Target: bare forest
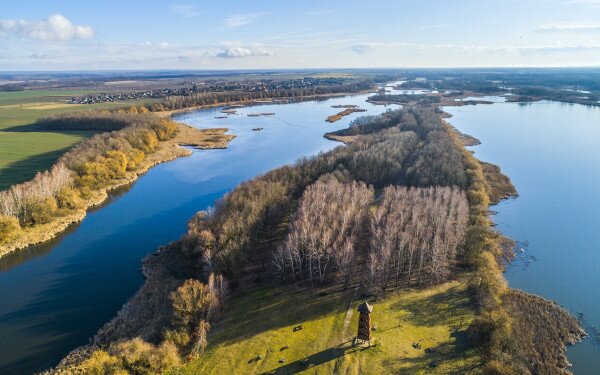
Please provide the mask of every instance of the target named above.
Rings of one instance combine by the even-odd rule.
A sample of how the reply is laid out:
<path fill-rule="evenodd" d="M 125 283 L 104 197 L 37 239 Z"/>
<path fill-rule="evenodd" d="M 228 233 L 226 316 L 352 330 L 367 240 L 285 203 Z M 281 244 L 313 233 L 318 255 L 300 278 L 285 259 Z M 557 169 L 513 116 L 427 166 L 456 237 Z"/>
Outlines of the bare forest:
<path fill-rule="evenodd" d="M 373 190 L 360 181 L 344 184 L 333 179 L 328 182 L 318 182 L 309 186 L 301 197 L 298 210 L 290 227 L 288 236 L 284 242 L 274 253 L 273 263 L 276 271 L 283 279 L 293 281 L 308 281 L 312 285 L 316 282 L 322 285 L 337 272 L 346 278 L 358 251 L 358 247 L 364 232 L 365 222 L 369 207 L 373 199 Z"/>
<path fill-rule="evenodd" d="M 370 219 L 370 232 L 371 236 L 368 263 L 368 285 L 373 293 L 382 293 L 392 285 L 398 286 L 402 284 L 439 282 L 447 279 L 462 253 L 462 245 L 465 237 L 468 221 L 468 205 L 464 191 L 454 188 L 446 187 L 412 188 L 390 186 L 385 189 L 379 206 Z"/>

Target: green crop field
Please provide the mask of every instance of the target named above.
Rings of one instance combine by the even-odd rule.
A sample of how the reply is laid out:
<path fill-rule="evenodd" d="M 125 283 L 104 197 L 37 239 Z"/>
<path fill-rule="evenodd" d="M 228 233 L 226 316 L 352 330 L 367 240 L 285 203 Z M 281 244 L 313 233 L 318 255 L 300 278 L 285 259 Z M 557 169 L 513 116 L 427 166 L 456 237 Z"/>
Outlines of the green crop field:
<path fill-rule="evenodd" d="M 112 108 L 142 103 L 136 102 L 102 103 L 90 105 L 76 105 L 64 103 L 70 97 L 86 94 L 92 91 L 79 91 L 57 90 L 55 91 L 34 91 L 0 92 L 0 190 L 7 188 L 11 185 L 29 180 L 38 172 L 49 168 L 65 151 L 78 142 L 94 133 L 74 131 L 41 132 L 36 130 L 34 123 L 40 117 L 86 109 Z"/>
<path fill-rule="evenodd" d="M 373 301 L 372 325 L 376 327 L 371 348 L 365 345 L 353 346 L 352 340 L 356 333 L 358 314 L 355 310 L 362 300 L 351 290 L 329 289 L 326 294 L 277 288 L 266 288 L 230 301 L 225 318 L 216 324 L 209 336 L 207 352 L 182 370 L 176 370 L 176 374 L 199 374 L 265 373 L 282 374 L 299 373 L 332 374 L 363 374 L 477 373 L 481 364 L 481 358 L 477 350 L 471 347 L 465 332 L 473 317 L 466 284 L 462 279 L 426 289 L 408 289 L 389 293 L 386 297 Z M 302 329 L 293 331 L 300 324 Z"/>

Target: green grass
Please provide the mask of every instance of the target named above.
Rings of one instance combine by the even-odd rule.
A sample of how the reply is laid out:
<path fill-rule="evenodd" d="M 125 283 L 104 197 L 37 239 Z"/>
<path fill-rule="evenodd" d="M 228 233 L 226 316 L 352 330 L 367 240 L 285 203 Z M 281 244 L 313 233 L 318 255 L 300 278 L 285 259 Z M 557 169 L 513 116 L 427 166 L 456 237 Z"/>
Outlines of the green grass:
<path fill-rule="evenodd" d="M 74 96 L 79 96 L 92 93 L 99 92 L 98 90 L 24 90 L 26 91 L 4 92 L 0 92 L 0 106 L 19 104 L 26 104 L 40 102 L 63 101 Z"/>
<path fill-rule="evenodd" d="M 67 105 L 63 102 L 70 97 L 84 94 L 92 91 L 71 91 L 57 90 L 55 91 L 34 91 L 0 92 L 0 190 L 7 188 L 11 185 L 29 180 L 39 171 L 47 169 L 67 150 L 81 140 L 93 134 L 93 132 L 64 131 L 56 132 L 38 132 L 33 124 L 40 117 L 87 109 L 113 108 L 135 104 L 142 104 L 138 101 L 111 103 L 102 103 L 90 105 Z"/>
<path fill-rule="evenodd" d="M 175 373 L 180 374 L 194 374 L 271 373 L 364 374 L 477 373 L 481 362 L 478 352 L 470 346 L 464 331 L 473 318 L 465 285 L 462 281 L 453 281 L 433 288 L 392 292 L 386 297 L 373 302 L 372 324 L 378 328 L 373 334 L 374 347 L 352 346 L 358 315 L 355 311 L 360 299 L 353 300 L 353 290 L 330 290 L 323 296 L 306 291 L 282 290 L 272 287 L 232 299 L 222 320 L 215 325 L 209 337 L 209 345 L 206 354 Z M 347 328 L 345 322 L 350 300 L 352 313 Z M 304 329 L 294 332 L 294 327 L 301 323 Z M 420 343 L 421 349 L 412 348 L 413 343 Z M 429 366 L 436 361 L 437 367 Z"/>

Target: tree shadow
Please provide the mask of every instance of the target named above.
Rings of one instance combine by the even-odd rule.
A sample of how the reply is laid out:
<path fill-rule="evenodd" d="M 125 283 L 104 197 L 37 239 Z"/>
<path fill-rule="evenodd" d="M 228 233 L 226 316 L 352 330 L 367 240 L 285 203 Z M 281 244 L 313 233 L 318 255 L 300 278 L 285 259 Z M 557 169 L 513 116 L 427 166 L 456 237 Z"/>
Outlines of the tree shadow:
<path fill-rule="evenodd" d="M 263 372 L 263 374 L 293 374 L 301 372 L 314 367 L 322 365 L 331 361 L 336 360 L 346 355 L 370 349 L 369 347 L 359 346 L 353 346 L 353 340 L 349 340 L 334 347 L 329 348 L 313 354 L 305 358 L 290 363 L 269 371 Z"/>
<path fill-rule="evenodd" d="M 66 147 L 64 148 L 30 156 L 20 160 L 15 161 L 0 169 L 0 190 L 9 188 L 11 185 L 21 183 L 29 180 L 33 178 L 37 172 L 43 171 L 48 169 L 55 163 L 57 159 L 70 149 L 70 147 Z"/>
<path fill-rule="evenodd" d="M 59 149 L 39 154 L 32 155 L 20 160 L 15 161 L 0 169 L 0 190 L 8 188 L 12 185 L 24 182 L 34 177 L 37 172 L 49 169 L 54 164 L 56 160 L 73 146 L 76 142 L 73 145 Z M 77 136 L 86 138 L 98 133 L 97 131 L 83 130 L 49 130 L 41 129 L 35 122 L 28 124 L 11 126 L 6 128 L 0 128 L 0 132 L 13 133 L 29 133 L 52 134 L 58 134 L 68 136 Z"/>
<path fill-rule="evenodd" d="M 37 132 L 44 131 L 44 130 L 39 128 L 36 123 L 29 123 L 31 124 L 17 125 L 16 125 L 0 129 L 0 132 Z"/>
<path fill-rule="evenodd" d="M 456 331 L 451 335 L 457 339 L 455 343 L 446 342 L 425 350 L 419 357 L 403 357 L 384 360 L 384 368 L 396 369 L 402 374 L 413 374 L 435 372 L 435 369 L 441 366 L 447 365 L 452 368 L 444 368 L 443 373 L 448 374 L 461 374 L 472 373 L 481 367 L 481 361 L 475 361 L 458 365 L 459 361 L 470 356 L 467 350 L 475 350 L 469 341 L 464 331 Z"/>
<path fill-rule="evenodd" d="M 247 339 L 264 332 L 285 327 L 293 327 L 303 324 L 306 330 L 306 323 L 331 314 L 336 314 L 346 311 L 353 292 L 352 288 L 344 289 L 337 283 L 331 285 L 313 292 L 307 289 L 294 290 L 293 286 L 282 286 L 274 282 L 265 285 L 259 286 L 255 292 L 233 297 L 226 316 L 216 324 L 211 333 L 209 339 L 211 346 L 218 346 Z M 301 329 L 294 334 L 303 334 Z"/>
<path fill-rule="evenodd" d="M 412 300 L 408 303 L 404 302 L 399 302 L 391 306 L 396 309 L 402 309 L 408 312 L 408 316 L 404 318 L 419 326 L 437 326 L 442 321 L 450 324 L 454 326 L 460 326 L 466 315 L 470 314 L 471 308 L 469 291 L 456 286 L 445 291 L 441 291 L 433 295 L 424 295 Z"/>

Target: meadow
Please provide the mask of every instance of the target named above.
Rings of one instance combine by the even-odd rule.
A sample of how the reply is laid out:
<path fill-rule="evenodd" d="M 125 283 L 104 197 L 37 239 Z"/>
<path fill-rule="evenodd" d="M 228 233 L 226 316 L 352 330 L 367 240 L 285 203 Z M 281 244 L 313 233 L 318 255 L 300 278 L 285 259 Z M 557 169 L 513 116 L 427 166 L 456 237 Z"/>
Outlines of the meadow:
<path fill-rule="evenodd" d="M 215 325 L 209 337 L 210 344 L 205 354 L 182 369 L 174 370 L 174 374 L 196 374 L 257 373 L 280 374 L 296 373 L 325 374 L 335 373 L 350 374 L 371 373 L 375 374 L 464 373 L 475 373 L 480 370 L 481 358 L 478 350 L 470 346 L 465 332 L 474 317 L 465 280 L 460 278 L 434 287 L 395 290 L 378 299 L 368 298 L 373 307 L 371 320 L 374 327 L 371 346 L 364 344 L 353 346 L 353 339 L 356 334 L 358 315 L 355 308 L 364 300 L 354 292 L 354 288 L 344 290 L 339 283 L 319 293 L 312 293 L 308 290 L 293 291 L 277 286 L 262 288 L 240 297 L 233 297 L 226 317 Z"/>

